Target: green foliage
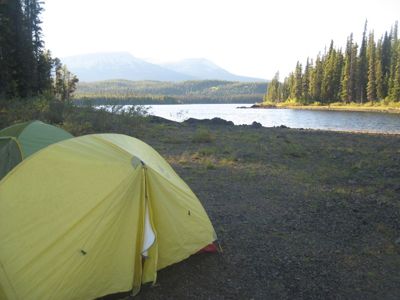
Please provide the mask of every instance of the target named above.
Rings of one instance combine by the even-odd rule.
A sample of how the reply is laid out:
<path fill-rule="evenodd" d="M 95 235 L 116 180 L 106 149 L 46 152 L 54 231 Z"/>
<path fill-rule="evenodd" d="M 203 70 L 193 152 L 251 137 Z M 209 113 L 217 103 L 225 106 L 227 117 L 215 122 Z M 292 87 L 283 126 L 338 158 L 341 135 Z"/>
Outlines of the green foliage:
<path fill-rule="evenodd" d="M 68 70 L 66 65 L 62 65 L 60 60 L 57 57 L 54 61 L 55 74 L 54 85 L 54 94 L 57 99 L 63 102 L 67 102 L 71 101 L 72 96 L 76 89 L 76 86 L 79 81 L 77 77 Z"/>
<path fill-rule="evenodd" d="M 369 65 L 368 63 L 369 70 L 368 68 L 368 75 L 367 94 L 367 99 L 372 102 L 377 100 L 376 94 L 376 54 L 375 49 L 376 49 L 373 32 L 371 32 L 369 37 L 368 44 L 368 53 L 367 53 Z"/>
<path fill-rule="evenodd" d="M 296 99 L 299 101 L 301 101 L 303 92 L 302 91 L 303 84 L 302 83 L 302 66 L 299 61 L 298 63 L 297 61 L 296 69 L 295 69 L 293 86 L 292 93 L 292 98 Z"/>
<path fill-rule="evenodd" d="M 40 16 L 43 10 L 43 2 L 39 0 L 9 0 L 0 2 L 0 109 L 12 111 L 24 101 L 27 108 L 16 110 L 19 112 L 30 109 L 41 118 L 48 119 L 56 123 L 61 122 L 64 108 L 70 104 L 61 102 L 69 102 L 78 81 L 76 77 L 67 70 L 66 66 L 62 66 L 59 60 L 51 57 L 50 51 L 45 50 L 43 42 Z M 51 77 L 54 70 L 55 78 Z M 41 107 L 35 107 L 39 102 Z M 27 115 L 31 115 L 27 110 Z"/>
<path fill-rule="evenodd" d="M 282 98 L 282 89 L 279 80 L 279 72 L 277 72 L 272 80 L 268 85 L 267 91 L 266 95 L 264 99 L 264 102 L 281 102 Z"/>
<path fill-rule="evenodd" d="M 344 53 L 340 48 L 336 50 L 332 40 L 328 50 L 323 55 L 319 54 L 314 62 L 308 59 L 304 69 L 298 61 L 295 69 L 281 84 L 275 76 L 263 100 L 271 102 L 282 102 L 287 104 L 289 100 L 298 104 L 309 104 L 313 102 L 317 102 L 325 105 L 338 102 L 349 103 L 363 103 L 367 101 L 374 102 L 378 100 L 382 101 L 387 98 L 391 102 L 400 102 L 400 41 L 398 37 L 398 26 L 397 21 L 388 35 L 387 31 L 376 43 L 373 32 L 371 32 L 367 41 L 367 23 L 366 21 L 360 48 L 354 41 L 352 33 L 348 38 Z"/>
<path fill-rule="evenodd" d="M 144 116 L 145 112 L 142 108 L 136 107 L 132 107 L 128 110 L 122 109 L 122 107 L 116 106 L 111 109 L 96 109 L 90 106 L 84 107 L 74 107 L 65 115 L 64 122 L 64 128 L 75 135 L 79 135 L 100 132 L 111 132 L 120 133 L 137 136 L 139 131 L 141 134 L 148 121 Z"/>
<path fill-rule="evenodd" d="M 215 137 L 208 129 L 202 128 L 198 128 L 200 129 L 197 129 L 192 138 L 192 142 L 195 143 L 210 143 L 214 142 L 215 138 Z"/>
<path fill-rule="evenodd" d="M 33 97 L 37 96 L 49 88 L 47 78 L 50 73 L 50 68 L 47 62 L 47 54 L 44 49 L 44 44 L 42 40 L 42 34 L 40 16 L 42 10 L 42 2 L 33 0 L 0 1 L 0 96 L 3 100 L 17 97 L 22 98 Z"/>

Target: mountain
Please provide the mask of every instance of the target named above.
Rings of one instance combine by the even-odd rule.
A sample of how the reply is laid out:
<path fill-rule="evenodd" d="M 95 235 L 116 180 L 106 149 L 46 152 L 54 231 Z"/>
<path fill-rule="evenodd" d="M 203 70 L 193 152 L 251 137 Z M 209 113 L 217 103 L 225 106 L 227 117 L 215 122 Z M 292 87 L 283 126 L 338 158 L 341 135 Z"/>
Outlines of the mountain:
<path fill-rule="evenodd" d="M 146 61 L 135 57 L 127 52 L 112 52 L 110 53 L 101 53 L 89 54 L 66 57 L 61 59 L 62 63 L 67 65 L 68 69 L 73 73 L 76 74 L 81 82 L 88 82 L 119 79 L 138 81 L 148 80 L 159 81 L 172 81 L 170 82 L 193 80 L 202 80 L 206 79 L 213 80 L 239 81 L 246 82 L 262 82 L 267 80 L 235 75 L 214 64 L 213 62 L 205 59 L 188 59 L 177 62 L 160 65 L 152 63 Z"/>
<path fill-rule="evenodd" d="M 68 69 L 73 73 L 78 76 L 79 80 L 85 82 L 97 81 L 113 79 L 122 79 L 138 81 L 143 80 L 172 81 L 178 81 L 191 80 L 195 79 L 194 77 L 171 70 L 155 64 L 150 63 L 135 57 L 129 53 L 125 52 L 114 52 L 110 53 L 101 53 L 89 54 L 66 57 L 61 59 L 62 63 L 67 65 Z"/>
<path fill-rule="evenodd" d="M 218 66 L 212 62 L 206 59 L 202 58 L 196 58 L 194 59 L 187 59 L 172 63 L 168 63 L 162 64 L 162 66 L 173 71 L 189 75 L 194 77 L 200 80 L 223 80 L 230 81 L 253 82 L 260 82 L 267 81 L 264 79 L 256 78 L 241 76 L 233 74 Z"/>

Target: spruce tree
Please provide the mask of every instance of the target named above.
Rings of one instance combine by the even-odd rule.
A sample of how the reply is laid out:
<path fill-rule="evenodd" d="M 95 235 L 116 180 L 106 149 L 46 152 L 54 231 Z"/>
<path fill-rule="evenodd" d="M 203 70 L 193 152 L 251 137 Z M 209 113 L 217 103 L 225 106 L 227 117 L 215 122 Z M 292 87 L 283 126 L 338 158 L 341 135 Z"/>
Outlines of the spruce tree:
<path fill-rule="evenodd" d="M 294 77 L 294 84 L 292 92 L 292 98 L 299 101 L 299 103 L 302 99 L 303 92 L 302 85 L 302 66 L 299 61 L 298 63 L 297 61 Z"/>
<path fill-rule="evenodd" d="M 392 64 L 395 65 L 393 74 L 392 83 L 392 87 L 390 91 L 389 99 L 396 102 L 400 101 L 400 43 L 397 43 L 396 48 L 392 50 L 398 54 L 396 56 L 395 54 L 396 60 L 397 61 Z"/>
<path fill-rule="evenodd" d="M 368 73 L 367 94 L 367 99 L 372 102 L 376 100 L 377 99 L 376 92 L 376 53 L 374 37 L 374 33 L 372 31 L 369 36 L 368 45 Z"/>
<path fill-rule="evenodd" d="M 398 39 L 398 23 L 396 22 L 394 26 L 391 30 L 391 50 L 392 48 L 391 54 L 390 73 L 388 83 L 388 89 L 389 99 L 392 100 L 396 101 L 397 99 L 396 94 L 396 88 L 395 86 L 397 74 L 397 64 L 400 54 L 398 50 L 399 45 L 400 43 Z"/>
<path fill-rule="evenodd" d="M 335 71 L 336 51 L 333 45 L 333 41 L 331 41 L 331 42 L 328 53 L 325 60 L 324 66 L 322 83 L 321 90 L 321 100 L 326 103 L 332 102 L 332 101 L 334 97 L 334 81 Z"/>
<path fill-rule="evenodd" d="M 378 100 L 381 100 L 385 98 L 384 91 L 384 86 L 383 82 L 384 78 L 383 79 L 382 64 L 382 39 L 380 39 L 377 44 L 376 49 L 375 69 L 376 87 L 376 95 Z"/>
<path fill-rule="evenodd" d="M 302 80 L 302 93 L 303 91 L 302 98 L 303 98 L 305 103 L 308 103 L 310 100 L 310 84 L 312 67 L 310 63 L 309 58 L 307 58 L 306 65 L 304 70 L 304 74 Z"/>
<path fill-rule="evenodd" d="M 321 59 L 320 55 L 318 55 L 315 64 L 315 66 L 312 73 L 311 74 L 310 89 L 311 93 L 311 97 L 313 101 L 321 101 L 321 89 L 323 77 L 323 63 Z"/>
<path fill-rule="evenodd" d="M 333 78 L 333 100 L 336 101 L 340 101 L 341 85 L 341 78 L 343 67 L 344 61 L 342 51 L 339 49 L 336 53 L 335 60 L 335 64 Z"/>
<path fill-rule="evenodd" d="M 281 100 L 281 85 L 279 81 L 279 72 L 277 72 L 270 83 L 268 85 L 266 96 L 266 101 L 276 102 L 280 102 Z"/>
<path fill-rule="evenodd" d="M 351 87 L 351 81 L 350 77 L 351 77 L 352 55 L 352 51 L 353 45 L 352 34 L 349 38 L 348 36 L 346 47 L 344 60 L 344 64 L 341 81 L 341 100 L 346 103 L 347 103 L 351 101 L 351 92 L 352 94 Z"/>
<path fill-rule="evenodd" d="M 49 52 L 44 51 L 44 43 L 42 37 L 42 33 L 40 15 L 42 11 L 43 2 L 38 0 L 9 0 L 5 1 L 0 1 L 0 100 L 3 99 L 2 104 L 7 105 L 5 99 L 30 99 L 30 97 L 39 95 L 52 89 L 52 80 L 51 71 L 54 64 Z"/>
<path fill-rule="evenodd" d="M 352 102 L 356 102 L 357 100 L 357 90 L 358 80 L 357 76 L 358 64 L 357 54 L 358 46 L 355 42 L 352 46 L 351 51 L 351 58 L 350 77 L 349 81 L 350 85 L 349 96 L 349 101 Z"/>
<path fill-rule="evenodd" d="M 391 35 L 390 35 L 386 32 L 385 32 L 382 43 L 381 59 L 382 71 L 383 84 L 382 85 L 382 98 L 386 98 L 388 96 L 389 92 L 389 84 L 391 69 L 392 47 Z"/>
<path fill-rule="evenodd" d="M 289 82 L 290 76 L 289 76 L 285 78 L 282 84 L 281 92 L 282 96 L 282 101 L 285 101 L 289 99 L 290 97 L 290 84 Z"/>
<path fill-rule="evenodd" d="M 364 29 L 362 37 L 362 43 L 361 41 L 360 51 L 358 59 L 358 81 L 357 94 L 357 98 L 362 104 L 366 99 L 366 93 L 368 78 L 368 71 L 367 48 L 367 20 L 366 20 L 364 25 Z"/>

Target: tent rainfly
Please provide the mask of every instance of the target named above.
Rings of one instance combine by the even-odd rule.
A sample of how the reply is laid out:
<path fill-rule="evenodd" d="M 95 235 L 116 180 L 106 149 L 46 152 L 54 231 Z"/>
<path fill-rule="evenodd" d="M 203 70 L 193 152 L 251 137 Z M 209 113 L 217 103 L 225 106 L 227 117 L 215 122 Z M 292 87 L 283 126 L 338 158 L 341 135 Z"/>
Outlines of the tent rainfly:
<path fill-rule="evenodd" d="M 92 299 L 105 295 L 129 290 L 138 291 L 142 283 L 155 281 L 158 270 L 180 261 L 199 251 L 216 240 L 216 235 L 208 216 L 197 197 L 164 159 L 151 147 L 138 139 L 118 134 L 95 134 L 70 139 L 51 145 L 22 162 L 0 182 L 0 299 Z"/>
<path fill-rule="evenodd" d="M 30 121 L 32 122 L 21 123 L 8 127 L 0 131 L 0 180 L 20 162 L 34 153 L 51 144 L 74 137 L 71 134 L 60 128 L 38 121 Z"/>

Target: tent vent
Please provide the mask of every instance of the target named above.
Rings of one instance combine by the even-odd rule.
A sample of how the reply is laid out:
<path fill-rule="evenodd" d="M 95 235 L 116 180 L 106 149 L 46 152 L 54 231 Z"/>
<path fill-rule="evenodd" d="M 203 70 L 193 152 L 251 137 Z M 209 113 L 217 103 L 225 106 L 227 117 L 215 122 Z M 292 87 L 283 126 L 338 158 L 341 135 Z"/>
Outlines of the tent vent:
<path fill-rule="evenodd" d="M 143 162 L 135 156 L 133 156 L 131 160 L 131 162 L 132 166 L 136 169 L 141 163 L 143 166 Z"/>

